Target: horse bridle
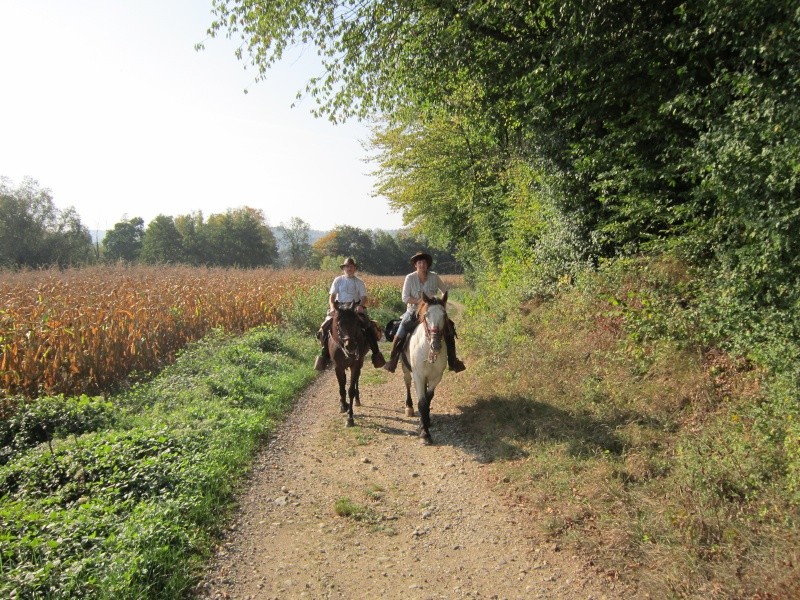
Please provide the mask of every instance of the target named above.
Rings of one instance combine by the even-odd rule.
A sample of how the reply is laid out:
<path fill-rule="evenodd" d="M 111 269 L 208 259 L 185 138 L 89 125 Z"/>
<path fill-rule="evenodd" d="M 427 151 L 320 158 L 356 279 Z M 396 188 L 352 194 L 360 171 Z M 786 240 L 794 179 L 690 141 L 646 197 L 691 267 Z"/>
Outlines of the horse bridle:
<path fill-rule="evenodd" d="M 441 338 L 443 333 L 439 327 L 431 327 L 427 318 L 426 319 L 428 305 L 426 305 L 424 313 L 422 310 L 418 315 L 418 319 L 422 322 L 424 328 L 426 340 L 429 344 L 430 350 L 428 355 L 427 362 L 434 363 L 438 357 L 441 347 Z M 433 348 L 437 341 L 438 343 L 438 349 Z M 445 313 L 445 320 L 446 318 L 446 311 Z"/>
<path fill-rule="evenodd" d="M 332 338 L 336 347 L 341 351 L 346 359 L 351 359 L 357 361 L 360 359 L 359 348 L 359 343 L 355 344 L 356 349 L 354 355 L 350 353 L 346 347 L 341 342 L 342 337 L 339 325 L 339 319 L 340 313 L 344 310 L 351 310 L 349 309 L 336 308 L 337 314 L 334 320 L 335 327 L 331 327 Z M 358 317 L 353 308 L 352 312 L 354 313 L 356 320 L 358 320 Z M 360 329 L 360 324 L 357 322 L 357 328 Z"/>

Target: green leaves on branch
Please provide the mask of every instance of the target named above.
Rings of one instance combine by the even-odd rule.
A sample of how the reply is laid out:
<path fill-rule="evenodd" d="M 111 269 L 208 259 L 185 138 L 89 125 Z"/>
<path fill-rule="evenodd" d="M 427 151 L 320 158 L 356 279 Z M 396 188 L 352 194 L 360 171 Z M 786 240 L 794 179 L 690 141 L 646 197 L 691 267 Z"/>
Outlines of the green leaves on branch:
<path fill-rule="evenodd" d="M 716 278 L 717 289 L 743 311 L 768 306 L 794 311 L 800 302 L 798 163 L 800 131 L 800 29 L 796 3 L 770 0 L 698 1 L 565 0 L 520 3 L 500 0 L 450 0 L 349 2 L 300 0 L 262 4 L 243 0 L 215 1 L 213 32 L 244 36 L 249 58 L 264 73 L 284 52 L 298 43 L 314 45 L 323 59 L 325 75 L 311 81 L 306 91 L 318 101 L 318 112 L 332 118 L 377 117 L 382 123 L 375 137 L 382 169 L 378 191 L 404 212 L 406 221 L 440 244 L 458 244 L 459 258 L 472 270 L 491 272 L 498 261 L 537 268 L 543 256 L 569 256 L 563 275 L 604 258 L 675 249 Z M 525 191 L 511 174 L 520 164 L 540 177 Z M 541 272 L 552 279 L 557 261 Z"/>

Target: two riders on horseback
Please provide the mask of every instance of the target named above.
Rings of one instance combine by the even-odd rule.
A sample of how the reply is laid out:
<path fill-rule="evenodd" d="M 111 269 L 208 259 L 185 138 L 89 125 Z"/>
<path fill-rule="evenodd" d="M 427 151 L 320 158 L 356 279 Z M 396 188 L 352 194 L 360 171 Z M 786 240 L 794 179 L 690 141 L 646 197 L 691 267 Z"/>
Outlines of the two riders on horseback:
<path fill-rule="evenodd" d="M 440 292 L 445 293 L 447 288 L 437 273 L 430 270 L 433 260 L 430 254 L 418 252 L 409 260 L 415 271 L 406 276 L 402 290 L 402 300 L 407 304 L 407 309 L 401 319 L 400 325 L 394 336 L 390 359 L 387 363 L 378 347 L 375 329 L 365 310 L 367 295 L 366 285 L 356 274 L 358 266 L 353 258 L 349 258 L 340 266 L 345 272 L 334 279 L 329 292 L 329 308 L 326 318 L 317 334 L 322 346 L 321 352 L 316 360 L 315 369 L 322 371 L 327 367 L 331 359 L 328 348 L 328 341 L 335 303 L 356 302 L 356 309 L 372 353 L 372 363 L 375 368 L 382 367 L 390 372 L 395 372 L 406 335 L 415 329 L 417 306 L 421 301 L 423 293 L 433 298 Z M 451 371 L 460 372 L 465 370 L 465 365 L 456 355 L 455 340 L 456 334 L 453 322 L 448 317 L 443 339 L 447 349 L 448 367 Z"/>

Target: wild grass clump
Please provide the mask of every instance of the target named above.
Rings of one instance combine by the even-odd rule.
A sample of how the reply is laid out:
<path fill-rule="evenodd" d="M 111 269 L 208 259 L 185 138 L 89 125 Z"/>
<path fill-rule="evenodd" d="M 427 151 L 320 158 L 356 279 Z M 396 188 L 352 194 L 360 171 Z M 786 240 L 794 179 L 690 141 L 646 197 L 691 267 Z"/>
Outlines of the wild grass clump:
<path fill-rule="evenodd" d="M 235 339 L 218 332 L 192 345 L 155 378 L 109 398 L 54 398 L 28 404 L 17 412 L 4 433 L 8 439 L 6 461 L 0 470 L 0 598 L 177 598 L 186 595 L 226 518 L 233 494 L 259 446 L 289 408 L 297 394 L 314 376 L 312 365 L 317 346 L 313 336 L 268 325 Z"/>
<path fill-rule="evenodd" d="M 491 354 L 457 380 L 476 400 L 463 408 L 466 425 L 481 440 L 486 458 L 498 463 L 513 487 L 514 496 L 534 509 L 531 525 L 543 535 L 581 551 L 602 570 L 635 582 L 654 597 L 711 598 L 789 598 L 800 593 L 800 534 L 798 381 L 794 370 L 779 371 L 754 357 L 732 353 L 722 340 L 714 346 L 703 318 L 703 291 L 696 278 L 678 260 L 663 258 L 618 261 L 581 275 L 549 299 L 533 299 L 496 318 L 490 305 L 480 310 L 478 320 L 467 320 L 463 329 L 473 354 L 486 349 Z M 760 345 L 760 356 L 768 355 L 767 344 Z M 488 322 L 507 325 L 487 329 Z"/>
<path fill-rule="evenodd" d="M 334 511 L 337 516 L 351 519 L 354 521 L 374 526 L 380 524 L 382 520 L 381 514 L 371 507 L 354 501 L 348 497 L 341 497 L 334 502 Z"/>

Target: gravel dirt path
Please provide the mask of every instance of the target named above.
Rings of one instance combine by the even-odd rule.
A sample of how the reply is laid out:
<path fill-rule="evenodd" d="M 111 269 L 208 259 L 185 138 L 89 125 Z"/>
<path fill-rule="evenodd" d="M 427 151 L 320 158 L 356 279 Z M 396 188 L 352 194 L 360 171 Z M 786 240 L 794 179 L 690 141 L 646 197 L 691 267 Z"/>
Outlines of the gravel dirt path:
<path fill-rule="evenodd" d="M 345 416 L 339 414 L 338 390 L 333 370 L 325 371 L 300 397 L 295 408 L 257 460 L 230 527 L 195 595 L 204 599 L 362 599 L 529 599 L 598 599 L 635 598 L 617 583 L 597 573 L 585 558 L 569 555 L 551 542 L 538 538 L 528 523 L 532 517 L 502 492 L 504 484 L 493 465 L 483 463 L 477 444 L 460 428 L 459 407 L 466 400 L 450 397 L 448 382 L 464 375 L 446 372 L 432 403 L 433 446 L 423 446 L 416 436 L 417 418 L 404 416 L 405 390 L 400 369 L 394 375 L 368 366 L 361 387 L 361 406 L 355 410 L 356 427 L 345 428 Z M 335 507 L 347 498 L 358 514 L 340 517 Z"/>

